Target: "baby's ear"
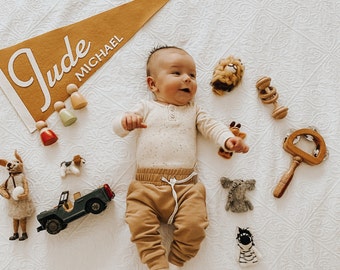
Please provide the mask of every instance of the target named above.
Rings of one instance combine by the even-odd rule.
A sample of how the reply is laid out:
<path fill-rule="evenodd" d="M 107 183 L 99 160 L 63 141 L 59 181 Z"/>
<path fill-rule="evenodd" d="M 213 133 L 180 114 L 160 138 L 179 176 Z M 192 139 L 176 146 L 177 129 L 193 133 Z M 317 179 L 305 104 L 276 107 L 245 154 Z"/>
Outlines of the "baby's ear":
<path fill-rule="evenodd" d="M 154 92 L 158 89 L 156 87 L 154 78 L 151 76 L 147 76 L 146 81 L 149 88 L 152 92 Z"/>

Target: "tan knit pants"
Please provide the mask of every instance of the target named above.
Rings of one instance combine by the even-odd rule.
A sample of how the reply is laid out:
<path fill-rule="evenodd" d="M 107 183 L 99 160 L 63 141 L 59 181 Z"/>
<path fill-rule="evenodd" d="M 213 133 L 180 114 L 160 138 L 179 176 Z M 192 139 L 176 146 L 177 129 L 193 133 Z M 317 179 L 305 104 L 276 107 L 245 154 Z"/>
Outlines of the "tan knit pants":
<path fill-rule="evenodd" d="M 184 179 L 190 175 L 193 171 L 192 169 L 178 169 L 174 170 L 162 169 L 138 169 L 135 180 L 129 186 L 127 197 L 126 222 L 128 223 L 131 233 L 131 239 L 136 245 L 142 262 L 146 264 L 150 270 L 155 270 L 168 268 L 168 260 L 173 264 L 180 266 L 197 254 L 201 243 L 205 236 L 205 230 L 208 225 L 206 209 L 206 195 L 204 185 L 196 181 L 197 177 L 193 177 L 187 182 L 180 184 L 175 184 L 174 189 L 177 195 L 178 209 L 173 220 L 174 229 L 173 242 L 171 243 L 170 252 L 167 260 L 165 248 L 161 245 L 161 237 L 159 232 L 160 222 L 166 223 L 173 212 L 176 205 L 171 185 L 161 180 L 162 178 L 167 180 L 174 179 L 179 180 Z"/>

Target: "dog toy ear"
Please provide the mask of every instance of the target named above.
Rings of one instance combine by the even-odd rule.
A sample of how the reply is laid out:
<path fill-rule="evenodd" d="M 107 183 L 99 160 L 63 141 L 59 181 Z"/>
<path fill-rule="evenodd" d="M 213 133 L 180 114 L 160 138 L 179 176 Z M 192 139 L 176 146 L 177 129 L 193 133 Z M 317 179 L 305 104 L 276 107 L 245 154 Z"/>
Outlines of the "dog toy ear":
<path fill-rule="evenodd" d="M 16 149 L 14 154 L 16 158 L 16 159 L 22 163 L 23 163 L 23 162 L 20 156 L 17 151 Z"/>
<path fill-rule="evenodd" d="M 76 155 L 73 157 L 73 161 L 77 163 L 80 163 L 81 159 L 81 156 L 80 155 Z"/>
<path fill-rule="evenodd" d="M 220 181 L 223 188 L 227 188 L 231 187 L 231 186 L 233 182 L 233 181 L 228 178 L 224 177 L 221 177 Z"/>
<path fill-rule="evenodd" d="M 8 161 L 4 159 L 0 159 L 0 165 L 4 167 L 5 167 L 8 162 L 6 162 Z"/>

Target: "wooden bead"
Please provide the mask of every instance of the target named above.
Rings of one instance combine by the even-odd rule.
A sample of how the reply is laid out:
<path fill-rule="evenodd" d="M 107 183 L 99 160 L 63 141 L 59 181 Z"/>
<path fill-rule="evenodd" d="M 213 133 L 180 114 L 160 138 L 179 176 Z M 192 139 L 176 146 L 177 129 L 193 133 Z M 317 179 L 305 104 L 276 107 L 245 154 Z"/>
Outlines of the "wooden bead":
<path fill-rule="evenodd" d="M 56 101 L 58 102 L 55 102 L 54 107 L 55 111 L 60 112 L 63 108 L 64 110 L 65 106 L 64 102 L 60 101 Z"/>

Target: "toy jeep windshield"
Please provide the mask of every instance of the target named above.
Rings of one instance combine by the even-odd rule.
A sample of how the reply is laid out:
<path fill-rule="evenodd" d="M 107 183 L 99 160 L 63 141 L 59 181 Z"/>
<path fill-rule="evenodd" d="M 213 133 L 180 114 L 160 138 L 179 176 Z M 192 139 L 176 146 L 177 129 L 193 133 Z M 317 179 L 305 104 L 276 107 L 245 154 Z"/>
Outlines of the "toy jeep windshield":
<path fill-rule="evenodd" d="M 69 199 L 69 191 L 65 191 L 61 193 L 58 205 L 52 209 L 47 211 L 44 211 L 37 215 L 37 219 L 41 225 L 37 229 L 38 232 L 46 229 L 47 232 L 51 234 L 56 234 L 67 227 L 67 224 L 89 213 L 98 214 L 105 210 L 107 206 L 107 202 L 111 201 L 115 196 L 114 192 L 113 192 L 108 184 L 104 184 L 103 186 L 83 196 L 78 192 L 74 193 L 74 204 Z"/>

